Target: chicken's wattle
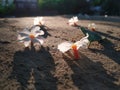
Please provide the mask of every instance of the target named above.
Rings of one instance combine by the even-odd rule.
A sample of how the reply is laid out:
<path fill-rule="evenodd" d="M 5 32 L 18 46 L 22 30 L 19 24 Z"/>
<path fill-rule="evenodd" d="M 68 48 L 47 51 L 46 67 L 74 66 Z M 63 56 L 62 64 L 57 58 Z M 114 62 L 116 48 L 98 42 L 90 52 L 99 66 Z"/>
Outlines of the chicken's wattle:
<path fill-rule="evenodd" d="M 36 37 L 32 34 L 29 35 L 30 39 L 34 39 Z"/>

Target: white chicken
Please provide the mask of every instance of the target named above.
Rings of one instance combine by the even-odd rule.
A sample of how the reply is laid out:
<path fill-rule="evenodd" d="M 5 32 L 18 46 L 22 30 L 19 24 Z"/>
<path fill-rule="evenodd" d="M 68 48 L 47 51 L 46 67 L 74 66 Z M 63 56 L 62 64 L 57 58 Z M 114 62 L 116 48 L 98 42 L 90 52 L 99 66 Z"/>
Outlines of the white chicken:
<path fill-rule="evenodd" d="M 72 46 L 75 45 L 76 45 L 78 51 L 79 48 L 88 48 L 89 43 L 90 43 L 88 39 L 89 35 L 87 32 L 86 36 L 81 39 L 79 39 L 81 40 L 74 43 L 70 42 L 64 42 L 58 45 L 59 52 L 60 51 L 63 53 L 67 52 L 68 50 L 72 49 Z"/>

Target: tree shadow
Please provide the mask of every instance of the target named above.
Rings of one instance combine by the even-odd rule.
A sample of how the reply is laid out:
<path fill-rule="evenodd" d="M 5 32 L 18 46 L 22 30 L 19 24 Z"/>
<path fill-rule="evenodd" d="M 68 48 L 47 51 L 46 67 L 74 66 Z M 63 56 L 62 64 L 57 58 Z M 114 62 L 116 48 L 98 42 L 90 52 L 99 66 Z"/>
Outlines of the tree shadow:
<path fill-rule="evenodd" d="M 72 78 L 75 86 L 76 85 L 79 89 L 80 90 L 119 90 L 120 88 L 120 86 L 119 86 L 115 84 L 114 85 L 114 81 L 116 81 L 118 80 L 114 78 L 114 76 L 107 74 L 107 72 L 104 68 L 101 63 L 97 63 L 92 61 L 84 55 L 81 52 L 80 54 L 80 58 L 79 60 L 75 60 L 70 57 L 70 52 L 69 54 L 65 55 L 67 54 L 63 54 L 63 57 L 64 59 L 70 67 L 72 69 L 73 73 Z"/>
<path fill-rule="evenodd" d="M 113 60 L 117 63 L 120 64 L 120 53 L 115 50 L 114 45 L 112 42 L 107 39 L 105 39 L 100 42 L 100 43 L 103 47 L 103 49 L 101 50 L 94 49 L 90 48 L 90 50 L 94 52 L 98 52 L 105 55 Z"/>
<path fill-rule="evenodd" d="M 17 80 L 17 81 L 21 84 L 22 90 L 26 90 L 26 88 L 33 88 L 33 86 L 36 88 L 31 90 L 51 90 L 52 87 L 52 90 L 57 90 L 57 88 L 56 83 L 57 79 L 53 77 L 53 73 L 55 68 L 55 64 L 53 58 L 47 49 L 42 46 L 41 47 L 40 51 L 35 51 L 35 48 L 33 47 L 30 48 L 32 49 L 26 48 L 25 47 L 24 51 L 17 51 L 14 55 L 13 66 L 13 70 L 10 77 Z M 30 84 L 33 83 L 33 85 Z"/>

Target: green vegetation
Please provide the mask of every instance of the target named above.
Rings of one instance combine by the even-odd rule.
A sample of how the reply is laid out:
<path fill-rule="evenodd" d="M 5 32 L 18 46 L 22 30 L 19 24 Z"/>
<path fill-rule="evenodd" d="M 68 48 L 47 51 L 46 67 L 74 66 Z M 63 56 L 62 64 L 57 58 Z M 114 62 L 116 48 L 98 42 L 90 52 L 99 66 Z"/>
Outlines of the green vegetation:
<path fill-rule="evenodd" d="M 68 13 L 66 14 L 72 13 L 76 13 L 85 12 L 87 7 L 87 11 L 89 7 L 89 6 L 87 2 L 84 0 L 38 0 L 39 8 L 42 10 L 56 10 L 60 13 Z"/>
<path fill-rule="evenodd" d="M 55 7 L 55 0 L 38 0 L 38 3 L 41 10 L 53 10 Z"/>
<path fill-rule="evenodd" d="M 0 14 L 3 15 L 9 14 L 14 11 L 15 7 L 16 6 L 12 3 L 13 4 L 3 6 L 1 2 L 0 3 Z"/>
<path fill-rule="evenodd" d="M 95 11 L 93 11 L 89 8 L 91 7 L 94 7 L 99 6 L 103 9 L 102 10 L 98 12 L 101 14 L 116 15 L 120 15 L 120 0 L 91 0 L 88 2 L 85 0 L 38 0 L 38 4 L 40 11 L 55 11 L 59 13 L 60 14 L 77 14 L 79 13 L 86 14 L 84 13 L 89 14 L 94 14 Z M 15 7 L 14 3 L 13 5 L 13 0 L 10 0 L 12 1 L 8 2 L 8 0 L 6 0 L 6 4 L 4 5 L 2 5 L 2 1 L 0 0 L 0 15 L 7 15 L 12 13 L 13 11 L 14 13 Z M 11 3 L 9 4 L 7 3 Z"/>
<path fill-rule="evenodd" d="M 93 6 L 98 6 L 103 4 L 101 3 L 103 3 L 107 0 L 92 0 L 91 3 Z"/>
<path fill-rule="evenodd" d="M 94 6 L 101 6 L 104 14 L 113 15 L 120 15 L 120 0 L 91 0 L 91 5 Z"/>
<path fill-rule="evenodd" d="M 105 12 L 109 15 L 120 15 L 120 0 L 105 0 L 103 4 L 102 3 L 102 7 L 104 11 Z"/>
<path fill-rule="evenodd" d="M 90 11 L 90 7 L 93 6 L 101 6 L 102 8 L 102 13 L 105 14 L 105 13 L 109 15 L 120 15 L 120 0 L 90 0 L 90 2 L 88 2 L 85 0 L 38 0 L 39 8 L 42 10 L 56 10 L 60 13 L 68 13 L 66 14 L 73 13 L 89 13 L 87 14 L 91 13 Z"/>

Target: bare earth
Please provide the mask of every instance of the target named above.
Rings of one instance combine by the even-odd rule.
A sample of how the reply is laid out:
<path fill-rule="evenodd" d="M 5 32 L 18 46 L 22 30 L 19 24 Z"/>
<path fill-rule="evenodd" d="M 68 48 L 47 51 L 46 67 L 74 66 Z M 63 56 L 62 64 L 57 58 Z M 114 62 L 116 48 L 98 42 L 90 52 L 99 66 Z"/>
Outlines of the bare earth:
<path fill-rule="evenodd" d="M 88 24 L 93 22 L 96 23 L 97 27 L 96 31 L 107 38 L 107 40 L 102 42 L 101 44 L 96 42 L 93 42 L 90 47 L 90 49 L 79 49 L 80 60 L 74 60 L 71 49 L 68 53 L 63 54 L 59 51 L 57 49 L 57 45 L 65 41 L 77 41 L 81 39 L 84 35 L 83 34 L 80 30 L 75 27 L 68 26 L 67 23 L 68 19 L 72 17 L 73 16 L 68 16 L 64 15 L 62 16 L 46 16 L 44 17 L 45 21 L 45 26 L 47 26 L 45 41 L 43 45 L 40 50 L 41 51 L 35 51 L 33 47 L 29 49 L 24 48 L 23 44 L 17 41 L 17 31 L 20 31 L 27 27 L 31 27 L 33 25 L 33 21 L 34 17 L 7 18 L 0 18 L 0 90 L 120 90 L 120 18 L 118 17 L 107 17 L 107 18 L 100 16 L 92 16 L 88 19 L 84 17 L 79 17 L 80 20 L 78 24 L 84 26 L 85 28 Z"/>

